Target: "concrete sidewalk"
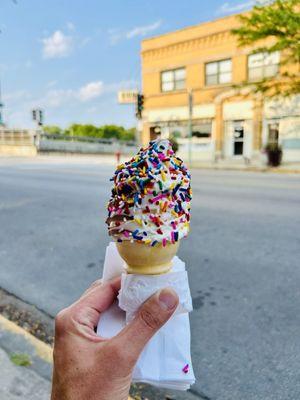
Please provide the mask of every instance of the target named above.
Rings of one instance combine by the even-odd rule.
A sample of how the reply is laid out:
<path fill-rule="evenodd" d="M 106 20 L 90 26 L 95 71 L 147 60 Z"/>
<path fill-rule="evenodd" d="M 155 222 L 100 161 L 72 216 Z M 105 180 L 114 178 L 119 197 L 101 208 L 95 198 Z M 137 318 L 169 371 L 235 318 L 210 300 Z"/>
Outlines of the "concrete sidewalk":
<path fill-rule="evenodd" d="M 32 370 L 27 367 L 18 366 L 12 363 L 8 355 L 4 350 L 0 348 L 0 363 L 1 367 L 0 382 L 0 400 L 17 400 L 21 399 L 42 400 L 49 400 L 50 396 L 50 381 L 42 377 Z"/>
<path fill-rule="evenodd" d="M 40 400 L 49 399 L 51 387 L 52 353 L 51 347 L 38 340 L 23 329 L 0 315 L 0 363 L 1 367 L 0 382 L 0 400 L 18 400 L 23 399 Z M 31 364 L 27 366 L 19 366 L 18 363 L 11 361 L 12 354 L 26 355 Z"/>

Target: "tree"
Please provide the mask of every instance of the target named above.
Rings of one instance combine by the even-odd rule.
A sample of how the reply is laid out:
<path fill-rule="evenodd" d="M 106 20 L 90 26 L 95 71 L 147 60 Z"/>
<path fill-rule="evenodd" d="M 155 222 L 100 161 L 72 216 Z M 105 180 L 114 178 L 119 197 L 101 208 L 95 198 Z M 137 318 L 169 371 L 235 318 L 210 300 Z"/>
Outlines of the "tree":
<path fill-rule="evenodd" d="M 283 71 L 278 77 L 266 78 L 251 85 L 255 92 L 259 92 L 271 97 L 280 95 L 283 96 L 288 96 L 300 93 L 300 0 L 275 0 L 266 2 L 262 5 L 257 4 L 249 13 L 238 16 L 242 26 L 232 30 L 232 33 L 238 37 L 239 46 L 256 46 L 252 54 L 264 52 L 269 54 L 279 50 L 281 55 L 280 66 L 288 65 L 293 67 Z"/>
<path fill-rule="evenodd" d="M 128 141 L 135 140 L 135 128 L 126 129 L 122 126 L 112 125 L 106 125 L 98 127 L 91 124 L 73 124 L 63 132 L 66 135 L 81 137 L 101 138 L 110 139 L 114 139 Z"/>
<path fill-rule="evenodd" d="M 73 124 L 64 132 L 72 136 L 85 137 L 90 137 L 101 138 L 103 137 L 101 129 L 91 124 L 83 125 L 85 124 Z"/>
<path fill-rule="evenodd" d="M 53 125 L 47 125 L 43 127 L 44 132 L 52 135 L 53 133 L 53 135 L 58 134 L 62 134 L 63 132 L 63 131 L 59 126 Z"/>
<path fill-rule="evenodd" d="M 134 140 L 135 138 L 135 128 L 133 128 L 126 130 L 124 127 L 115 125 L 105 125 L 101 127 L 103 134 L 103 138 L 115 138 L 121 140 L 127 140 L 125 141 Z"/>
<path fill-rule="evenodd" d="M 126 130 L 124 130 L 121 134 L 121 135 L 120 139 L 126 141 L 134 141 L 136 137 L 136 128 L 130 128 Z"/>

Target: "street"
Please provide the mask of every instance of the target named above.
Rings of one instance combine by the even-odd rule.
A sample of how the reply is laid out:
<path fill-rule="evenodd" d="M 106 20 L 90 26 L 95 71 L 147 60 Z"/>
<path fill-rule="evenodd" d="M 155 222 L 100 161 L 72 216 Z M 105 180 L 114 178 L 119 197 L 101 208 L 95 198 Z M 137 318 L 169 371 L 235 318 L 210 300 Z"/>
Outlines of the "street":
<path fill-rule="evenodd" d="M 300 337 L 300 175 L 203 170 L 192 170 L 193 199 L 192 204 L 192 223 L 190 236 L 182 242 L 179 255 L 187 264 L 194 307 L 191 317 L 192 341 L 192 354 L 197 381 L 191 390 L 201 398 L 212 400 L 237 400 L 300 399 Z M 62 308 L 74 301 L 92 282 L 100 277 L 106 246 L 109 241 L 105 224 L 107 203 L 110 193 L 113 166 L 102 162 L 99 155 L 99 160 L 73 157 L 66 160 L 56 157 L 32 159 L 0 159 L 0 287 L 53 316 Z"/>

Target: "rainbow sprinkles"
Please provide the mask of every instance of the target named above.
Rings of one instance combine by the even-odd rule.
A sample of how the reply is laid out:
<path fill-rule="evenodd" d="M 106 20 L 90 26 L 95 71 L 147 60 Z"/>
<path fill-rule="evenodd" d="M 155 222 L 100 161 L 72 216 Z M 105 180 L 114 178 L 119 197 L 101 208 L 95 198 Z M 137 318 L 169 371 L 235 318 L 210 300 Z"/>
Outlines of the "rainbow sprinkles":
<path fill-rule="evenodd" d="M 149 143 L 149 147 L 140 149 L 137 155 L 127 162 L 118 166 L 112 179 L 114 185 L 108 207 L 108 217 L 107 222 L 110 235 L 119 242 L 129 240 L 154 246 L 160 242 L 164 247 L 169 242 L 174 243 L 187 235 L 189 230 L 190 212 L 190 204 L 192 196 L 189 172 L 181 159 L 175 156 L 171 144 L 168 140 L 157 140 Z"/>

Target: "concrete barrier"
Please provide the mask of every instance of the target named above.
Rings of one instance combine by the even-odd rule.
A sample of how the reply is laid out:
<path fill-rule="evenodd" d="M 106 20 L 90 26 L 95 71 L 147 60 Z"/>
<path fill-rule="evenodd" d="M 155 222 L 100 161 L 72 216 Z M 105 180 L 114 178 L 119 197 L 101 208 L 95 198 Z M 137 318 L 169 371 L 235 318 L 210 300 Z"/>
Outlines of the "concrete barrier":
<path fill-rule="evenodd" d="M 35 139 L 36 135 L 34 131 L 26 130 L 16 130 L 12 129 L 0 128 L 0 155 L 19 156 L 26 156 L 31 157 L 37 155 L 37 149 L 35 143 Z"/>
<path fill-rule="evenodd" d="M 119 152 L 123 155 L 132 155 L 136 153 L 138 149 L 137 145 L 133 142 L 123 142 L 112 139 L 82 138 L 78 137 L 72 137 L 57 135 L 49 135 L 33 130 L 17 130 L 2 128 L 0 128 L 0 155 L 23 156 L 35 156 L 39 153 L 51 153 L 94 154 L 115 154 Z"/>
<path fill-rule="evenodd" d="M 32 145 L 10 145 L 0 144 L 0 155 L 11 156 L 12 156 L 33 157 L 37 155 L 37 150 L 36 146 Z"/>

